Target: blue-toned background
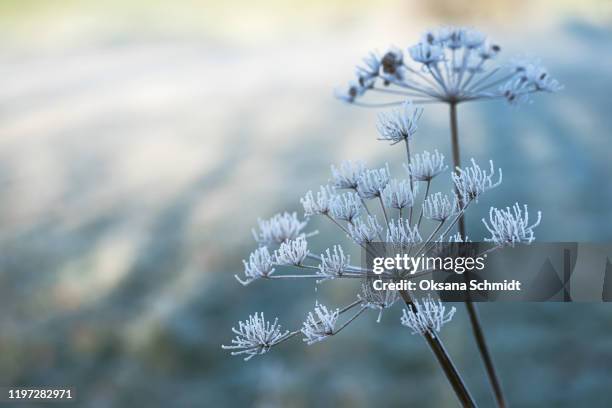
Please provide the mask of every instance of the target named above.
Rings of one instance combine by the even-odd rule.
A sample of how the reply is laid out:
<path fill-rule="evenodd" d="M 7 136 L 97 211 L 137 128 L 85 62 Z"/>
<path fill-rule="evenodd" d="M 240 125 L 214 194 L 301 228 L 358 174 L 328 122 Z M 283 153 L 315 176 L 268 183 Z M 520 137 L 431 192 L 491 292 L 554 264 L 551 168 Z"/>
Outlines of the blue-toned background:
<path fill-rule="evenodd" d="M 364 159 L 371 165 L 389 164 L 399 173 L 404 151 L 376 140 L 375 111 L 346 106 L 332 98 L 332 90 L 352 77 L 353 67 L 370 49 L 412 45 L 425 28 L 451 22 L 477 26 L 502 45 L 501 60 L 517 56 L 537 56 L 565 86 L 563 93 L 535 97 L 534 104 L 513 108 L 500 101 L 459 106 L 463 159 L 492 160 L 504 170 L 504 183 L 469 211 L 468 228 L 474 238 L 484 233 L 479 221 L 490 205 L 503 206 L 519 201 L 543 211 L 543 222 L 536 232 L 540 241 L 608 241 L 612 240 L 611 136 L 612 13 L 608 2 L 448 1 L 304 2 L 118 1 L 19 1 L 0 2 L 0 386 L 67 385 L 76 387 L 82 406 L 245 406 L 270 407 L 341 406 L 456 406 L 455 398 L 424 342 L 399 324 L 400 308 L 387 312 L 379 325 L 371 313 L 331 340 L 308 347 L 298 339 L 247 363 L 222 351 L 219 344 L 230 342 L 232 325 L 257 310 L 275 316 L 287 327 L 296 328 L 317 299 L 334 306 L 352 301 L 354 287 L 333 281 L 315 291 L 312 282 L 257 282 L 245 289 L 232 278 L 255 245 L 249 232 L 258 217 L 268 217 L 283 209 L 300 210 L 298 197 L 328 180 L 329 165 L 345 159 Z M 512 406 L 606 406 L 612 395 L 612 308 L 604 304 L 485 304 L 479 306 L 489 343 Z M 456 317 L 441 333 L 445 343 L 482 407 L 493 403 L 462 305 Z M 449 157 L 447 110 L 443 106 L 426 108 L 415 143 L 417 150 L 438 148 Z M 316 220 L 312 223 L 321 233 L 312 246 L 317 251 L 343 238 L 333 228 Z"/>

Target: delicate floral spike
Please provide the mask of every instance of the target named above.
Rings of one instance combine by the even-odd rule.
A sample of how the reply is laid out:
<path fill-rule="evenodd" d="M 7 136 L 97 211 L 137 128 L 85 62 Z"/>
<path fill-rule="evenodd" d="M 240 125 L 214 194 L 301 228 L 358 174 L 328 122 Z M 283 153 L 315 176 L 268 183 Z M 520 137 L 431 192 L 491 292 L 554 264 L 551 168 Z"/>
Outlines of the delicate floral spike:
<path fill-rule="evenodd" d="M 350 161 L 343 161 L 339 167 L 331 166 L 332 178 L 333 186 L 339 189 L 357 189 L 358 181 L 366 170 L 365 163 L 358 161 L 354 162 Z"/>
<path fill-rule="evenodd" d="M 290 240 L 282 243 L 274 255 L 275 263 L 279 265 L 289 265 L 300 266 L 303 262 L 309 253 L 307 246 L 307 240 L 302 236 L 294 240 Z"/>
<path fill-rule="evenodd" d="M 332 311 L 328 310 L 326 306 L 316 303 L 314 311 L 309 313 L 306 320 L 303 324 L 301 331 L 305 335 L 303 341 L 310 345 L 323 340 L 330 336 L 334 335 L 334 330 L 339 314 L 339 310 Z"/>
<path fill-rule="evenodd" d="M 471 28 L 451 27 L 443 27 L 438 29 L 428 30 L 422 36 L 420 42 L 408 47 L 409 60 L 404 59 L 402 50 L 395 48 L 380 57 L 371 52 L 364 60 L 364 64 L 357 67 L 357 81 L 350 83 L 348 90 L 339 94 L 338 98 L 350 103 L 358 103 L 363 106 L 380 106 L 380 103 L 369 103 L 361 101 L 366 95 L 383 92 L 393 98 L 389 104 L 400 105 L 408 98 L 413 98 L 414 103 L 428 103 L 435 102 L 451 104 L 488 99 L 505 99 L 513 104 L 528 100 L 531 95 L 544 92 L 557 92 L 563 87 L 537 63 L 520 61 L 514 63 L 501 65 L 494 60 L 501 51 L 501 47 L 487 39 L 484 34 Z M 393 132 L 392 139 L 385 130 L 382 137 L 386 140 L 398 141 L 397 132 Z"/>
<path fill-rule="evenodd" d="M 417 191 L 416 185 L 411 189 L 409 182 L 405 180 L 399 181 L 393 178 L 388 184 L 383 191 L 382 196 L 385 205 L 391 208 L 400 209 L 408 208 L 414 205 L 415 198 Z"/>
<path fill-rule="evenodd" d="M 319 191 L 315 197 L 312 191 L 310 191 L 300 200 L 304 208 L 304 212 L 305 216 L 318 215 L 324 215 L 329 213 L 331 204 L 335 196 L 333 188 L 329 186 L 321 186 Z"/>
<path fill-rule="evenodd" d="M 285 241 L 293 239 L 304 235 L 302 231 L 307 224 L 307 221 L 300 221 L 297 217 L 297 212 L 290 213 L 284 212 L 284 213 L 275 215 L 275 216 L 268 220 L 258 219 L 259 231 L 258 233 L 255 229 L 252 230 L 255 240 L 261 245 L 279 244 Z"/>
<path fill-rule="evenodd" d="M 451 321 L 456 311 L 456 307 L 452 307 L 447 314 L 446 308 L 441 301 L 434 301 L 430 295 L 421 302 L 415 300 L 413 305 L 409 305 L 408 309 L 404 309 L 401 319 L 401 323 L 405 326 L 411 328 L 413 334 L 432 334 L 440 331 L 443 325 Z"/>
<path fill-rule="evenodd" d="M 456 188 L 460 195 L 464 205 L 468 202 L 472 200 L 478 201 L 478 197 L 486 191 L 496 187 L 500 185 L 502 181 L 502 173 L 501 169 L 498 169 L 499 177 L 497 182 L 492 181 L 495 174 L 493 163 L 493 161 L 490 161 L 490 171 L 482 170 L 476 163 L 474 159 L 471 159 L 472 165 L 471 167 L 461 168 L 456 168 L 457 172 L 452 174 L 452 178 Z"/>
<path fill-rule="evenodd" d="M 361 199 L 357 193 L 353 192 L 347 192 L 337 196 L 332 200 L 330 208 L 332 216 L 337 219 L 346 221 L 350 223 L 360 214 L 363 205 Z"/>
<path fill-rule="evenodd" d="M 427 198 L 423 203 L 423 216 L 426 218 L 442 222 L 446 220 L 450 217 L 460 212 L 460 207 L 458 201 L 455 196 L 452 200 L 446 195 L 438 192 L 427 197 Z"/>
<path fill-rule="evenodd" d="M 541 220 L 541 212 L 538 210 L 536 222 L 529 226 L 529 219 L 527 205 L 524 205 L 523 212 L 517 202 L 512 208 L 508 207 L 504 210 L 491 207 L 489 215 L 490 223 L 488 223 L 483 217 L 482 221 L 487 229 L 492 234 L 492 238 L 484 238 L 485 242 L 492 242 L 500 246 L 514 246 L 518 243 L 531 244 L 535 239 L 533 229 L 539 225 Z"/>
<path fill-rule="evenodd" d="M 438 152 L 438 150 L 434 150 L 433 154 L 425 150 L 422 154 L 417 154 L 412 157 L 410 163 L 405 167 L 408 172 L 413 178 L 414 180 L 421 181 L 431 181 L 436 176 L 446 170 L 448 166 L 444 164 L 444 155 Z"/>
<path fill-rule="evenodd" d="M 379 197 L 389 182 L 390 176 L 388 165 L 383 168 L 377 169 L 369 169 L 364 172 L 359 179 L 357 185 L 357 192 L 363 199 L 370 199 Z"/>
<path fill-rule="evenodd" d="M 245 354 L 248 356 L 243 360 L 248 361 L 254 356 L 264 354 L 268 352 L 270 348 L 282 341 L 289 333 L 288 331 L 282 331 L 277 319 L 272 323 L 264 320 L 264 313 L 250 315 L 248 320 L 239 322 L 239 329 L 231 328 L 236 335 L 229 346 L 222 345 L 223 349 L 237 350 L 231 352 L 231 355 L 241 355 Z"/>
<path fill-rule="evenodd" d="M 361 287 L 361 292 L 358 296 L 358 298 L 361 302 L 362 306 L 372 309 L 378 310 L 379 312 L 377 319 L 378 324 L 380 322 L 384 309 L 390 308 L 398 299 L 398 291 L 392 290 L 378 290 L 374 289 L 371 281 L 363 281 Z"/>
<path fill-rule="evenodd" d="M 411 138 L 417 132 L 417 123 L 423 112 L 422 108 L 414 107 L 412 103 L 407 102 L 401 107 L 395 109 L 388 113 L 383 113 L 379 114 L 377 127 L 380 135 L 378 140 L 390 141 L 392 145 Z"/>
<path fill-rule="evenodd" d="M 318 267 L 319 269 L 318 274 L 322 277 L 321 281 L 342 276 L 346 269 L 350 263 L 350 256 L 344 254 L 342 247 L 339 245 L 334 245 L 332 251 L 328 248 L 324 254 L 321 254 L 321 261 Z"/>
<path fill-rule="evenodd" d="M 243 280 L 235 274 L 235 277 L 241 284 L 245 286 L 257 279 L 261 278 L 265 278 L 271 275 L 275 271 L 273 260 L 269 252 L 267 247 L 260 247 L 250 254 L 249 261 L 243 260 L 244 267 L 245 279 Z"/>
<path fill-rule="evenodd" d="M 397 246 L 404 247 L 416 243 L 422 242 L 417 225 L 411 227 L 408 219 L 398 219 L 400 220 L 391 219 L 389 222 L 387 232 L 387 242 Z"/>

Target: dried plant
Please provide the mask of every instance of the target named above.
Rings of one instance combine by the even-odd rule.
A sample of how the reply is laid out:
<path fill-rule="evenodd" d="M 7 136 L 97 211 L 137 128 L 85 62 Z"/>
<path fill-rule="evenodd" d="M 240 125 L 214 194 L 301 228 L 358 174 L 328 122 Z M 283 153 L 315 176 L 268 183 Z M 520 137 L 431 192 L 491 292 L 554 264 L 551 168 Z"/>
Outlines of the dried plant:
<path fill-rule="evenodd" d="M 457 107 L 460 103 L 485 100 L 504 99 L 512 105 L 531 101 L 531 96 L 538 93 L 549 93 L 559 91 L 562 87 L 537 60 L 515 59 L 503 64 L 495 63 L 502 47 L 488 40 L 485 35 L 475 29 L 455 27 L 442 27 L 424 33 L 418 43 L 406 49 L 406 53 L 394 46 L 382 55 L 371 51 L 356 68 L 356 79 L 350 82 L 347 88 L 335 93 L 338 98 L 352 105 L 368 107 L 383 107 L 403 104 L 407 97 L 415 104 L 448 103 L 453 165 L 456 173 L 455 178 L 462 178 L 457 113 Z M 499 407 L 505 406 L 503 392 L 480 324 L 475 305 L 468 298 L 466 305 L 476 341 Z M 382 122 L 383 133 L 382 138 L 396 143 L 402 135 L 407 141 L 416 128 L 410 124 L 421 112 L 416 112 L 412 115 L 404 114 L 404 121 L 398 121 L 395 129 L 387 126 L 388 119 Z M 491 174 L 471 175 L 477 178 L 470 181 L 477 184 L 455 183 L 455 193 L 460 201 L 465 195 L 476 194 L 492 186 Z M 506 239 L 501 229 L 523 228 L 514 225 L 521 214 L 510 215 L 509 210 L 491 213 L 492 229 L 502 234 L 498 239 Z M 416 180 L 422 165 L 415 156 L 414 163 L 407 163 Z M 458 222 L 458 231 L 460 240 L 466 236 L 465 222 L 462 214 Z M 447 203 L 440 201 L 438 208 L 430 207 L 429 211 L 448 209 Z M 371 100 L 377 94 L 385 98 L 382 102 Z M 529 227 L 523 227 L 525 235 L 529 237 Z M 512 226 L 501 226 L 507 221 Z"/>
<path fill-rule="evenodd" d="M 436 357 L 461 402 L 467 406 L 474 406 L 474 401 L 441 341 L 439 330 L 452 319 L 455 309 L 447 311 L 441 303 L 428 298 L 418 301 L 405 291 L 374 290 L 368 278 L 372 270 L 360 265 L 353 265 L 341 245 L 334 245 L 318 256 L 309 251 L 307 241 L 313 234 L 305 232 L 310 217 L 317 216 L 331 221 L 348 240 L 365 251 L 377 251 L 371 242 L 383 242 L 400 246 L 408 255 L 429 254 L 441 242 L 461 242 L 462 235 L 456 236 L 452 230 L 471 205 L 489 190 L 501 185 L 501 170 L 494 171 L 493 162 L 489 163 L 490 170 L 483 170 L 473 159 L 470 166 L 458 169 L 451 177 L 458 195 L 449 191 L 448 195 L 430 192 L 433 180 L 448 170 L 442 155 L 425 153 L 407 157 L 407 180 L 393 179 L 387 165 L 377 169 L 368 169 L 363 162 L 344 162 L 338 167 L 332 166 L 331 183 L 321 187 L 316 195 L 309 190 L 301 200 L 306 218 L 302 220 L 294 213 L 283 213 L 259 222 L 259 229 L 252 231 L 258 246 L 245 262 L 244 278 L 236 277 L 241 284 L 249 285 L 258 280 L 291 279 L 311 279 L 318 283 L 341 279 L 363 279 L 361 289 L 353 302 L 342 308 L 332 309 L 316 302 L 314 310 L 307 314 L 301 328 L 283 333 L 277 323 L 264 322 L 262 314 L 253 316 L 234 330 L 236 337 L 228 347 L 234 355 L 247 354 L 246 360 L 266 352 L 286 340 L 301 335 L 308 345 L 320 342 L 339 333 L 352 322 L 369 310 L 376 310 L 379 322 L 383 311 L 392 307 L 400 296 L 406 305 L 401 323 L 424 338 Z M 527 225 L 527 210 L 517 213 L 491 208 L 491 221 L 483 221 L 492 235 L 493 250 L 507 245 L 532 242 L 534 225 Z M 416 129 L 416 122 L 421 114 L 414 106 L 405 105 L 401 114 L 381 118 L 379 128 L 383 137 L 390 129 Z M 401 279 L 415 279 L 433 271 L 420 269 L 409 275 L 402 275 Z M 411 130 L 403 139 L 407 146 L 414 134 Z M 388 279 L 397 278 L 392 272 L 383 272 L 382 276 Z M 419 193 L 418 183 L 426 184 L 424 191 Z M 405 117 L 415 119 L 408 127 Z M 348 311 L 355 311 L 349 317 L 343 318 Z"/>

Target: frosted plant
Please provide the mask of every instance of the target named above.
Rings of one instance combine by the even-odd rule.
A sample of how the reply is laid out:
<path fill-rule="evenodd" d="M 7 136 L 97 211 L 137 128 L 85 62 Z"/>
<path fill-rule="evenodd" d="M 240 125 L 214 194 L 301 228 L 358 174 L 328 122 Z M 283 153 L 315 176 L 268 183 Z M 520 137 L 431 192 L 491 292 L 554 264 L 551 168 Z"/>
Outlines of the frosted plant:
<path fill-rule="evenodd" d="M 331 279 L 342 276 L 343 273 L 347 271 L 350 263 L 350 255 L 345 255 L 341 245 L 334 245 L 332 250 L 326 249 L 325 253 L 320 255 L 320 263 L 318 267 L 318 273 L 324 280 Z"/>
<path fill-rule="evenodd" d="M 403 180 L 391 179 L 383 191 L 382 196 L 385 205 L 391 208 L 400 210 L 405 208 L 409 208 L 413 207 L 417 190 L 414 186 L 411 188 L 409 181 Z"/>
<path fill-rule="evenodd" d="M 304 210 L 305 216 L 317 215 L 322 214 L 327 214 L 330 210 L 331 203 L 334 198 L 334 191 L 332 187 L 328 186 L 321 186 L 319 192 L 316 193 L 316 199 L 312 191 L 309 191 L 301 200 Z"/>
<path fill-rule="evenodd" d="M 452 178 L 456 189 L 463 201 L 470 200 L 478 201 L 478 197 L 486 191 L 496 187 L 500 185 L 502 181 L 502 173 L 501 169 L 498 170 L 499 176 L 497 181 L 494 181 L 495 171 L 493 165 L 493 161 L 490 161 L 490 171 L 482 170 L 476 163 L 474 159 L 471 159 L 472 165 L 471 167 L 461 168 L 457 168 L 455 173 L 452 174 Z"/>
<path fill-rule="evenodd" d="M 362 66 L 356 70 L 356 80 L 350 82 L 347 89 L 335 92 L 338 98 L 352 105 L 366 107 L 382 107 L 402 105 L 409 98 L 413 104 L 443 103 L 448 105 L 453 165 L 453 169 L 461 168 L 461 161 L 457 113 L 459 103 L 490 100 L 506 100 L 511 106 L 530 101 L 534 94 L 558 92 L 563 88 L 538 61 L 516 60 L 501 63 L 497 62 L 502 47 L 488 39 L 484 34 L 471 28 L 453 27 L 443 27 L 425 32 L 418 43 L 406 48 L 407 55 L 400 49 L 394 47 L 382 55 L 370 53 Z M 475 307 L 468 298 L 466 305 L 476 341 L 499 406 L 505 406 L 502 389 L 493 365 Z M 465 220 L 462 214 L 457 223 L 458 232 L 462 237 L 466 236 Z M 460 199 L 466 200 L 456 188 L 455 193 Z M 406 138 L 406 148 L 409 156 L 408 138 Z M 416 180 L 416 170 L 410 178 Z M 408 166 L 412 165 L 408 157 Z"/>
<path fill-rule="evenodd" d="M 345 192 L 345 193 L 335 196 L 331 203 L 331 213 L 334 218 L 345 221 L 352 222 L 355 218 L 359 216 L 362 208 L 362 202 L 358 194 L 353 192 Z"/>
<path fill-rule="evenodd" d="M 378 119 L 378 130 L 380 135 L 379 140 L 383 140 L 390 141 L 392 145 L 413 137 L 417 130 L 417 122 L 422 114 L 423 110 L 422 108 L 414 108 L 411 103 L 407 102 L 400 108 L 395 109 L 388 113 L 380 113 Z"/>
<path fill-rule="evenodd" d="M 307 222 L 298 220 L 296 212 L 291 213 L 285 212 L 281 214 L 278 214 L 267 220 L 258 219 L 259 232 L 253 228 L 252 232 L 256 241 L 261 245 L 279 244 L 287 240 L 295 239 L 304 235 L 302 231 L 307 224 Z"/>
<path fill-rule="evenodd" d="M 387 290 L 374 290 L 371 280 L 362 281 L 361 292 L 357 296 L 363 307 L 373 309 L 379 311 L 377 319 L 377 323 L 380 323 L 383 311 L 393 306 L 396 301 L 398 300 L 399 296 L 397 291 Z"/>
<path fill-rule="evenodd" d="M 452 216 L 459 213 L 461 209 L 456 198 L 450 199 L 448 195 L 438 192 L 431 195 L 424 200 L 423 207 L 423 214 L 425 218 L 442 222 L 448 219 Z"/>
<path fill-rule="evenodd" d="M 368 255 L 379 256 L 377 242 L 402 245 L 404 254 L 426 256 L 436 249 L 438 243 L 467 241 L 462 219 L 473 201 L 482 199 L 490 189 L 501 184 L 501 171 L 483 170 L 473 161 L 471 166 L 461 167 L 459 163 L 458 144 L 453 144 L 453 171 L 446 180 L 453 182 L 454 191 L 446 194 L 432 190 L 442 174 L 449 171 L 440 152 L 411 155 L 410 144 L 415 135 L 415 123 L 420 114 L 416 107 L 408 104 L 403 106 L 403 117 L 396 113 L 381 118 L 379 125 L 381 139 L 392 142 L 401 141 L 406 149 L 407 180 L 393 179 L 389 167 L 367 168 L 363 162 L 347 162 L 331 167 L 330 186 L 323 186 L 317 194 L 308 193 L 302 199 L 305 215 L 327 220 L 337 227 L 343 238 Z M 427 301 L 415 302 L 408 291 L 377 290 L 363 286 L 353 302 L 341 308 L 331 309 L 317 303 L 314 310 L 308 314 L 300 329 L 289 332 L 279 342 L 304 334 L 305 343 L 311 344 L 338 334 L 353 321 L 370 310 L 378 311 L 377 322 L 383 310 L 390 309 L 400 297 L 407 308 L 401 321 L 423 337 L 436 356 L 461 403 L 466 406 L 475 406 L 473 399 L 443 345 L 439 332 L 443 325 L 453 317 L 454 308 L 447 312 L 440 302 Z M 319 256 L 309 252 L 307 242 L 313 234 L 304 232 L 307 220 L 301 222 L 295 213 L 282 213 L 265 222 L 260 220 L 259 231 L 254 233 L 258 246 L 269 248 L 272 260 L 273 273 L 257 273 L 257 268 L 251 266 L 244 281 L 289 279 L 319 282 L 359 279 L 366 283 L 374 271 L 367 266 L 351 264 L 344 245 L 340 246 L 335 242 Z M 424 45 L 410 53 L 423 61 L 421 69 L 412 71 L 407 68 L 402 51 L 395 49 L 379 58 L 373 53 L 360 65 L 358 84 L 362 89 L 346 98 L 351 101 L 374 88 L 381 77 L 387 86 L 409 83 L 418 77 L 435 90 L 435 77 L 458 79 L 460 75 L 468 76 L 457 83 L 469 90 L 484 66 L 472 66 L 463 73 L 452 68 L 448 55 L 460 58 L 466 51 L 483 60 L 491 60 L 498 50 L 483 40 L 474 32 L 454 31 L 443 39 L 438 32 Z M 529 244 L 533 241 L 529 238 L 537 224 L 527 225 L 527 215 L 522 214 L 497 215 L 485 226 L 495 235 L 507 222 L 517 226 L 524 222 L 526 228 L 513 230 L 519 238 L 519 230 L 525 232 L 515 243 Z M 418 268 L 401 279 L 413 279 L 434 271 Z M 382 271 L 379 278 L 394 281 L 399 277 L 397 271 Z M 488 251 L 508 246 L 508 238 L 499 238 Z M 468 309 L 475 332 L 481 331 L 472 307 Z M 453 142 L 457 141 L 456 121 L 451 123 Z M 451 103 L 451 119 L 455 113 L 456 100 Z M 345 318 L 345 313 L 353 310 L 352 316 Z M 446 62 L 449 67 L 448 75 L 443 66 Z"/>
<path fill-rule="evenodd" d="M 422 154 L 417 154 L 413 156 L 410 163 L 405 167 L 409 174 L 414 180 L 421 181 L 431 181 L 436 176 L 446 170 L 448 166 L 444 164 L 444 155 L 441 154 L 435 149 L 433 154 L 425 150 Z"/>
<path fill-rule="evenodd" d="M 343 189 L 357 189 L 358 181 L 366 170 L 365 162 L 359 161 L 353 162 L 351 161 L 343 161 L 339 167 L 331 166 L 333 184 L 336 188 Z"/>
<path fill-rule="evenodd" d="M 485 242 L 491 242 L 501 246 L 514 246 L 518 243 L 532 243 L 535 239 L 533 229 L 539 225 L 541 220 L 541 212 L 538 211 L 538 216 L 536 222 L 529 226 L 529 218 L 527 206 L 526 204 L 522 210 L 517 202 L 512 208 L 501 209 L 491 208 L 489 216 L 490 220 L 489 225 L 483 217 L 482 221 L 492 236 L 491 238 L 485 238 Z"/>
<path fill-rule="evenodd" d="M 434 301 L 430 295 L 421 301 L 415 300 L 413 304 L 409 305 L 407 309 L 403 309 L 403 314 L 400 322 L 405 326 L 411 328 L 413 334 L 419 334 L 424 335 L 428 333 L 439 332 L 443 325 L 451 321 L 456 311 L 454 306 L 447 312 L 445 307 L 440 300 Z"/>
<path fill-rule="evenodd" d="M 365 222 L 360 219 L 355 220 L 353 223 L 348 225 L 349 234 L 353 241 L 354 241 L 360 245 L 363 245 L 374 242 L 380 239 L 380 235 L 384 228 L 379 223 L 375 216 L 368 215 Z"/>
<path fill-rule="evenodd" d="M 308 255 L 307 242 L 303 235 L 293 240 L 286 241 L 281 243 L 279 248 L 274 254 L 276 265 L 292 265 L 297 266 L 301 265 Z"/>
<path fill-rule="evenodd" d="M 334 331 L 339 314 L 339 309 L 332 311 L 328 310 L 326 306 L 316 303 L 314 313 L 310 312 L 308 315 L 306 320 L 303 324 L 301 331 L 305 337 L 304 337 L 303 341 L 310 345 L 323 340 L 334 334 Z"/>
<path fill-rule="evenodd" d="M 393 244 L 395 246 L 402 247 L 421 242 L 423 241 L 419 233 L 418 226 L 411 227 L 409 224 L 409 220 L 403 219 L 390 219 L 388 225 L 386 238 L 386 242 Z"/>
<path fill-rule="evenodd" d="M 453 104 L 469 101 L 488 99 L 504 99 L 513 104 L 522 101 L 527 101 L 532 94 L 543 92 L 555 92 L 563 88 L 537 61 L 528 61 L 520 60 L 502 64 L 494 63 L 501 50 L 500 46 L 489 41 L 484 34 L 474 29 L 455 27 L 443 27 L 438 29 L 428 31 L 422 36 L 421 41 L 407 48 L 409 58 L 405 58 L 402 50 L 394 47 L 381 56 L 371 53 L 356 70 L 356 80 L 351 82 L 345 90 L 336 92 L 337 97 L 349 103 L 364 106 L 383 106 L 404 103 L 401 99 L 383 103 L 362 102 L 363 97 L 370 94 L 377 94 L 413 98 L 414 103 L 430 103 L 439 102 Z"/>
<path fill-rule="evenodd" d="M 357 181 L 357 187 L 356 189 L 361 198 L 368 199 L 380 197 L 384 189 L 388 184 L 390 177 L 388 166 L 378 169 L 368 169 L 361 174 Z"/>
<path fill-rule="evenodd" d="M 236 279 L 242 284 L 246 286 L 253 281 L 260 278 L 268 278 L 274 271 L 274 263 L 267 247 L 259 247 L 249 257 L 248 262 L 243 259 L 245 279 L 243 280 L 235 274 Z"/>
<path fill-rule="evenodd" d="M 289 331 L 282 331 L 277 319 L 272 323 L 264 319 L 264 313 L 250 315 L 248 320 L 239 322 L 238 329 L 232 327 L 232 330 L 236 335 L 229 346 L 223 345 L 222 348 L 233 350 L 230 355 L 241 355 L 245 354 L 248 356 L 243 360 L 247 361 L 254 356 L 267 353 L 271 348 L 285 339 L 289 335 Z"/>

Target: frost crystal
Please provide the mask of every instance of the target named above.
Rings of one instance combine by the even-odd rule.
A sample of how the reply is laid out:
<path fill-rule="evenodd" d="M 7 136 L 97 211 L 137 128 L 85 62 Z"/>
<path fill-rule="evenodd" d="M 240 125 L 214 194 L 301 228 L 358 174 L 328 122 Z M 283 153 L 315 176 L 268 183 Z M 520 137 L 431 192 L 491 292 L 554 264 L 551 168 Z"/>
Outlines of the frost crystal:
<path fill-rule="evenodd" d="M 331 168 L 333 186 L 340 189 L 357 189 L 358 181 L 366 170 L 365 163 L 358 161 L 354 162 L 350 161 L 343 161 L 338 168 L 332 165 Z"/>
<path fill-rule="evenodd" d="M 305 217 L 306 216 L 324 214 L 328 214 L 330 210 L 331 203 L 334 198 L 334 191 L 332 187 L 328 186 L 321 186 L 319 192 L 316 193 L 316 199 L 312 191 L 308 191 L 308 192 L 300 201 L 303 205 Z"/>
<path fill-rule="evenodd" d="M 538 211 L 537 221 L 530 226 L 527 205 L 524 205 L 523 212 L 517 202 L 512 208 L 508 207 L 504 210 L 491 207 L 489 215 L 490 223 L 487 223 L 483 217 L 482 221 L 492 236 L 491 238 L 485 238 L 485 242 L 491 242 L 501 246 L 513 246 L 518 243 L 524 243 L 529 244 L 535 240 L 533 229 L 539 225 L 541 220 L 541 212 Z"/>
<path fill-rule="evenodd" d="M 272 323 L 264 320 L 264 313 L 256 314 L 249 316 L 249 319 L 243 322 L 240 320 L 238 329 L 232 327 L 232 331 L 237 335 L 232 341 L 230 346 L 222 345 L 223 349 L 238 350 L 231 352 L 231 355 L 240 355 L 245 354 L 248 356 L 243 360 L 247 361 L 254 356 L 264 354 L 272 347 L 284 339 L 289 333 L 289 331 L 282 331 L 277 319 Z"/>
<path fill-rule="evenodd" d="M 422 239 L 419 233 L 417 225 L 411 228 L 409 224 L 409 220 L 403 219 L 396 220 L 392 218 L 389 222 L 386 237 L 388 242 L 401 247 L 416 243 L 422 242 Z"/>
<path fill-rule="evenodd" d="M 451 321 L 456 310 L 453 306 L 447 314 L 446 308 L 441 301 L 434 301 L 430 295 L 421 302 L 415 300 L 413 305 L 409 305 L 407 309 L 403 309 L 403 314 L 401 318 L 401 323 L 405 326 L 411 328 L 413 334 L 419 334 L 424 335 L 428 333 L 432 334 L 440 331 L 443 325 Z"/>
<path fill-rule="evenodd" d="M 401 107 L 395 109 L 388 113 L 379 113 L 377 126 L 380 135 L 379 140 L 390 141 L 392 145 L 400 142 L 406 139 L 411 139 L 417 130 L 417 123 L 424 109 L 415 107 L 411 103 L 407 102 Z"/>
<path fill-rule="evenodd" d="M 357 181 L 357 191 L 360 196 L 365 199 L 370 199 L 379 197 L 389 181 L 390 177 L 388 166 L 378 169 L 367 169 Z"/>
<path fill-rule="evenodd" d="M 390 208 L 401 209 L 413 206 L 417 188 L 414 186 L 412 190 L 409 182 L 405 180 L 399 181 L 395 179 L 389 181 L 388 185 L 384 189 L 382 195 L 384 204 Z"/>
<path fill-rule="evenodd" d="M 356 219 L 353 223 L 348 225 L 349 229 L 350 237 L 357 243 L 361 245 L 376 241 L 383 229 L 378 222 L 375 216 L 368 216 L 366 222 L 364 222 L 360 219 Z"/>
<path fill-rule="evenodd" d="M 235 278 L 242 284 L 246 286 L 253 281 L 260 278 L 264 278 L 270 276 L 274 271 L 273 265 L 274 265 L 272 257 L 270 255 L 267 247 L 260 247 L 250 254 L 248 262 L 243 259 L 245 279 L 243 280 L 235 274 Z"/>
<path fill-rule="evenodd" d="M 358 194 L 353 192 L 347 192 L 337 196 L 332 200 L 330 208 L 332 216 L 337 219 L 344 220 L 350 223 L 360 214 L 362 206 L 362 202 Z"/>
<path fill-rule="evenodd" d="M 429 181 L 449 167 L 444 164 L 444 155 L 441 154 L 435 149 L 433 154 L 425 150 L 422 154 L 417 154 L 413 156 L 410 163 L 405 167 L 408 172 L 413 178 L 414 180 L 421 181 Z"/>
<path fill-rule="evenodd" d="M 275 253 L 274 256 L 277 265 L 291 265 L 300 266 L 309 253 L 307 246 L 307 240 L 302 236 L 294 240 L 290 240 L 282 243 Z"/>
<path fill-rule="evenodd" d="M 473 158 L 471 160 L 473 166 L 464 168 L 457 168 L 457 173 L 452 173 L 452 178 L 456 188 L 460 195 L 464 205 L 469 201 L 473 200 L 478 201 L 478 197 L 486 191 L 496 187 L 500 185 L 502 181 L 502 170 L 498 168 L 499 176 L 497 183 L 492 180 L 495 173 L 493 161 L 490 161 L 490 171 L 483 170 L 478 166 Z"/>
<path fill-rule="evenodd" d="M 380 322 L 384 309 L 390 308 L 394 304 L 398 298 L 398 291 L 392 290 L 377 290 L 373 288 L 371 281 L 364 281 L 361 286 L 361 293 L 357 296 L 361 302 L 362 306 L 372 309 L 379 310 L 379 313 L 377 318 L 377 322 Z"/>
<path fill-rule="evenodd" d="M 310 345 L 323 340 L 334 334 L 334 330 L 339 314 L 339 310 L 331 311 L 325 306 L 316 302 L 314 312 L 309 312 L 306 320 L 303 324 L 301 331 L 305 336 L 303 341 Z"/>
<path fill-rule="evenodd" d="M 318 267 L 319 269 L 318 274 L 322 276 L 322 280 L 333 279 L 342 275 L 350 263 L 350 256 L 344 254 L 342 247 L 336 244 L 331 252 L 329 247 L 324 254 L 321 254 L 321 261 Z"/>
<path fill-rule="evenodd" d="M 298 237 L 303 235 L 302 229 L 307 225 L 307 221 L 300 221 L 297 217 L 297 213 L 295 212 L 291 213 L 285 212 L 281 214 L 278 214 L 267 220 L 258 219 L 259 231 L 258 233 L 254 228 L 252 231 L 255 240 L 261 245 L 279 244 L 285 241 L 298 238 Z"/>
<path fill-rule="evenodd" d="M 438 192 L 427 197 L 423 203 L 423 217 L 441 222 L 460 212 L 458 201 L 455 196 L 452 200 L 446 195 Z"/>

